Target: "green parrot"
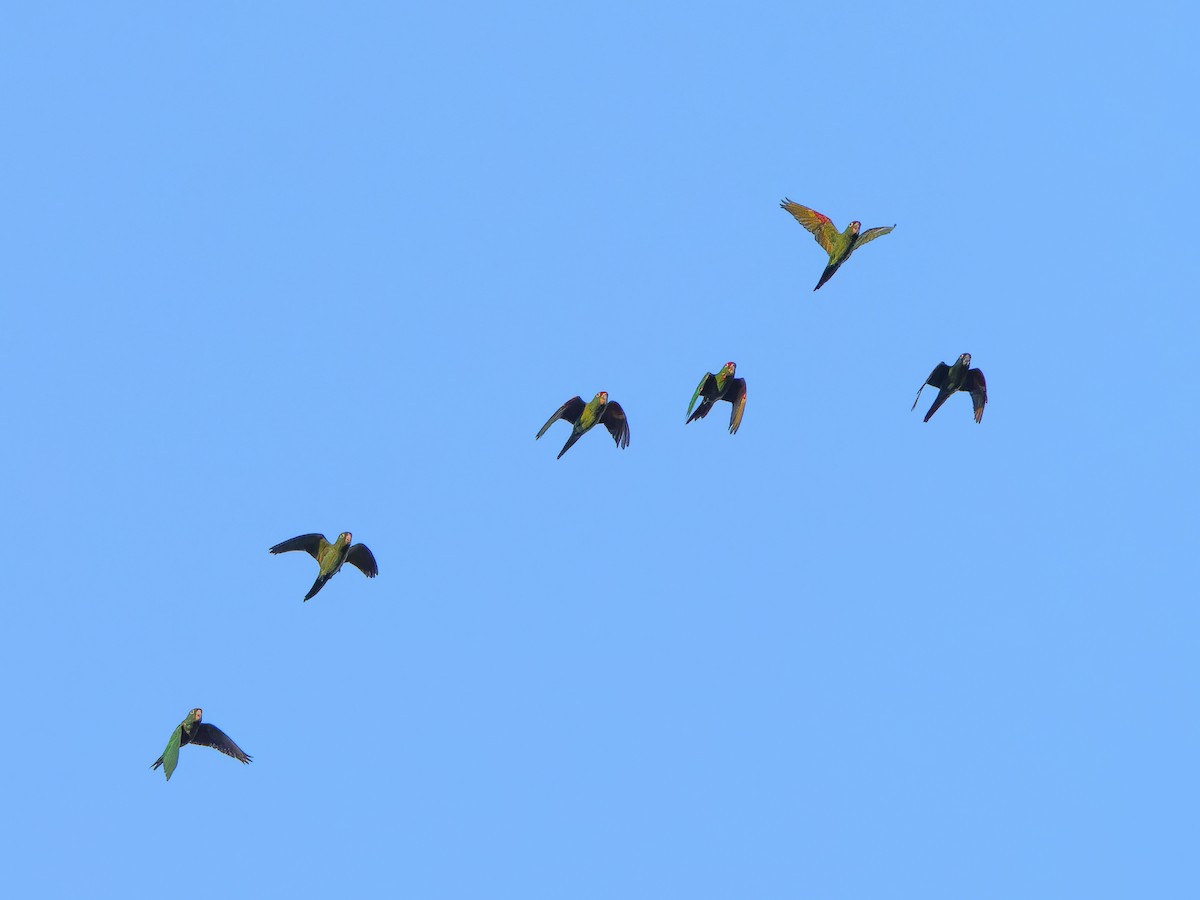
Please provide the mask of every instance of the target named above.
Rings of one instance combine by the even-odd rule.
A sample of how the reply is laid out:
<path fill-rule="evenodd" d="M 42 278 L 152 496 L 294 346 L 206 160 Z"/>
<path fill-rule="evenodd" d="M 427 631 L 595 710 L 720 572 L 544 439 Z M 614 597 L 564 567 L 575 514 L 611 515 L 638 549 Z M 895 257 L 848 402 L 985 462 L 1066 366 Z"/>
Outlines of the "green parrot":
<path fill-rule="evenodd" d="M 839 233 L 836 227 L 828 217 L 812 209 L 786 199 L 779 205 L 792 214 L 803 227 L 813 234 L 817 242 L 829 255 L 829 262 L 814 290 L 820 289 L 856 249 L 880 236 L 888 233 L 894 229 L 895 225 L 888 227 L 874 227 L 860 234 L 861 223 L 853 220 L 844 231 Z"/>
<path fill-rule="evenodd" d="M 971 357 L 970 353 L 962 353 L 953 366 L 948 366 L 943 362 L 939 363 L 919 389 L 912 408 L 914 409 L 924 386 L 929 385 L 939 389 L 939 394 L 923 420 L 927 423 L 940 406 L 956 391 L 966 391 L 972 395 L 975 422 L 980 423 L 987 400 L 986 382 L 983 374 L 979 369 L 970 369 Z"/>
<path fill-rule="evenodd" d="M 191 710 L 183 721 L 173 732 L 163 753 L 151 766 L 153 771 L 163 766 L 167 782 L 169 781 L 177 765 L 180 748 L 189 743 L 213 748 L 245 764 L 250 763 L 252 758 L 246 754 L 222 731 L 214 725 L 201 722 L 202 709 L 196 708 Z"/>
<path fill-rule="evenodd" d="M 321 590 L 325 583 L 337 573 L 345 562 L 349 562 L 370 579 L 378 575 L 378 566 L 370 550 L 362 543 L 351 545 L 352 534 L 344 531 L 332 544 L 321 534 L 307 534 L 298 536 L 271 547 L 268 551 L 273 554 L 301 550 L 310 554 L 319 563 L 319 574 L 303 601 L 310 599 Z"/>
<path fill-rule="evenodd" d="M 732 404 L 729 432 L 736 435 L 745 409 L 747 392 L 745 378 L 735 378 L 736 363 L 731 361 L 726 363 L 717 374 L 707 373 L 703 376 L 689 404 L 687 424 L 699 418 L 704 418 L 718 400 L 726 400 Z M 694 413 L 691 411 L 702 394 L 704 399 Z"/>
<path fill-rule="evenodd" d="M 540 438 L 555 421 L 563 419 L 572 423 L 574 429 L 556 458 L 560 459 L 579 438 L 597 424 L 602 424 L 609 430 L 618 448 L 623 449 L 629 445 L 630 431 L 626 416 L 619 403 L 609 402 L 607 392 L 601 391 L 586 405 L 580 396 L 574 397 L 564 403 L 550 418 L 536 435 L 535 440 Z"/>

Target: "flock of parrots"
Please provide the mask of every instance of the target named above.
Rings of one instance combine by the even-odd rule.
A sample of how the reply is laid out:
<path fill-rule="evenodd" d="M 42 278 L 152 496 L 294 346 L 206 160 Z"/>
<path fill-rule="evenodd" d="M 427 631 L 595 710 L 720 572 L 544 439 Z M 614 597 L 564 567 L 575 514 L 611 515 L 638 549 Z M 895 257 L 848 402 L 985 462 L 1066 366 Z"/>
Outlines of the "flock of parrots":
<path fill-rule="evenodd" d="M 318 562 L 319 573 L 303 601 L 311 599 L 348 561 L 370 579 L 378 575 L 378 566 L 372 552 L 363 544 L 352 544 L 352 534 L 344 531 L 332 544 L 321 534 L 303 534 L 268 548 L 271 554 L 303 550 Z M 853 220 L 841 233 L 826 215 L 786 199 L 779 204 L 810 232 L 830 259 L 813 291 L 820 289 L 857 248 L 893 230 L 894 226 L 876 227 L 860 233 L 861 223 Z M 555 421 L 564 420 L 572 424 L 572 430 L 557 458 L 561 458 L 580 437 L 599 423 L 605 426 L 621 450 L 629 445 L 630 430 L 626 414 L 618 402 L 608 400 L 608 392 L 600 391 L 586 404 L 579 395 L 565 402 L 540 429 L 534 439 L 540 439 Z M 736 363 L 728 362 L 716 373 L 705 373 L 690 400 L 685 425 L 706 416 L 719 400 L 731 403 L 730 433 L 735 435 L 741 423 L 747 396 L 745 379 L 736 377 Z M 174 730 L 162 755 L 151 766 L 152 770 L 162 766 L 168 782 L 177 764 L 180 747 L 189 744 L 211 747 L 245 764 L 253 759 L 216 726 L 202 721 L 202 709 L 194 708 Z M 980 423 L 987 400 L 986 380 L 981 370 L 970 368 L 971 355 L 964 352 L 953 365 L 939 362 L 918 390 L 914 408 L 926 384 L 940 391 L 924 418 L 925 423 L 954 392 L 965 391 L 971 395 L 975 421 Z"/>

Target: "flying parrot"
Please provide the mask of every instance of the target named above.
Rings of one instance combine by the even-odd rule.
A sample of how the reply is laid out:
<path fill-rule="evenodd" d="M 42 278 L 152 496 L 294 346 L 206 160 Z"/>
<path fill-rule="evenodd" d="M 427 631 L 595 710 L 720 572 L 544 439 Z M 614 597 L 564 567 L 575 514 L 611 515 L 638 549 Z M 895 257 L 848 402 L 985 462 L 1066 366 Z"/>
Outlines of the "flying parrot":
<path fill-rule="evenodd" d="M 586 405 L 580 396 L 574 397 L 564 403 L 550 418 L 536 435 L 535 440 L 540 438 L 555 421 L 562 419 L 572 423 L 573 429 L 557 458 L 561 458 L 578 439 L 597 424 L 603 424 L 612 435 L 618 448 L 623 449 L 629 445 L 630 431 L 626 416 L 620 404 L 616 402 L 609 402 L 607 392 L 601 391 Z"/>
<path fill-rule="evenodd" d="M 271 554 L 302 550 L 310 554 L 319 563 L 319 574 L 303 601 L 310 599 L 320 591 L 327 581 L 337 573 L 345 562 L 349 562 L 370 579 L 378 575 L 378 566 L 370 550 L 362 543 L 351 545 L 352 534 L 344 531 L 332 544 L 321 534 L 307 534 L 298 536 L 278 544 L 268 549 Z"/>
<path fill-rule="evenodd" d="M 202 709 L 196 708 L 191 710 L 183 721 L 173 732 L 163 753 L 151 766 L 153 771 L 163 766 L 167 782 L 177 766 L 180 747 L 189 744 L 211 747 L 245 764 L 250 763 L 252 758 L 246 754 L 222 731 L 214 725 L 201 722 Z"/>
<path fill-rule="evenodd" d="M 856 249 L 880 236 L 889 233 L 895 226 L 871 228 L 860 234 L 861 222 L 852 220 L 845 230 L 839 233 L 836 227 L 828 217 L 812 209 L 786 199 L 780 203 L 781 207 L 793 215 L 802 226 L 814 235 L 817 242 L 829 255 L 829 262 L 813 291 L 820 289 Z"/>
<path fill-rule="evenodd" d="M 707 373 L 702 377 L 689 404 L 686 424 L 706 416 L 716 402 L 722 400 L 730 401 L 732 408 L 729 429 L 730 434 L 736 434 L 740 425 L 746 402 L 746 382 L 744 378 L 735 378 L 736 362 L 727 362 L 717 374 Z M 691 411 L 702 394 L 704 398 L 694 413 Z"/>
<path fill-rule="evenodd" d="M 980 423 L 987 400 L 986 382 L 983 373 L 978 369 L 970 369 L 971 357 L 970 353 L 962 353 L 953 366 L 948 366 L 943 362 L 939 363 L 919 389 L 912 408 L 914 409 L 924 386 L 929 385 L 939 389 L 939 393 L 924 419 L 927 423 L 940 406 L 956 391 L 968 391 L 972 398 L 976 423 Z"/>

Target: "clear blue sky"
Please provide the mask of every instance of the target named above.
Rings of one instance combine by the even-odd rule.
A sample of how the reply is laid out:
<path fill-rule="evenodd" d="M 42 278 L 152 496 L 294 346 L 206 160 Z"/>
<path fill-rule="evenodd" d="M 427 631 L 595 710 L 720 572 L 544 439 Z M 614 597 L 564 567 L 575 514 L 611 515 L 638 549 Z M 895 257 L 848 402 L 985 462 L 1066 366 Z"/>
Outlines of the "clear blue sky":
<path fill-rule="evenodd" d="M 398 896 L 418 898 L 932 898 L 1197 897 L 1196 418 L 1188 388 L 1197 360 L 1195 9 L 1186 4 L 857 4 L 546 4 L 37 4 L 8 10 L 0 40 L 3 93 L 3 524 L 8 555 L 2 640 L 5 874 L 12 895 L 142 897 L 217 885 L 225 896 Z M 864 227 L 897 224 L 813 294 L 825 254 L 777 203 L 785 196 Z M 316 564 L 266 548 L 299 533 L 347 530 L 380 561 L 374 582 L 347 568 L 305 605 Z M 909 404 L 928 371 L 966 350 L 989 379 L 990 403 L 980 426 L 960 394 L 925 425 Z M 564 399 L 604 389 L 628 411 L 631 447 L 591 433 L 556 462 L 568 426 L 532 437 Z M 170 784 L 148 767 L 193 705 L 255 757 L 247 768 L 206 748 L 185 748 Z M 698 378 L 732 359 L 749 386 L 740 434 L 726 433 L 728 409 L 684 427 L 685 409 Z"/>

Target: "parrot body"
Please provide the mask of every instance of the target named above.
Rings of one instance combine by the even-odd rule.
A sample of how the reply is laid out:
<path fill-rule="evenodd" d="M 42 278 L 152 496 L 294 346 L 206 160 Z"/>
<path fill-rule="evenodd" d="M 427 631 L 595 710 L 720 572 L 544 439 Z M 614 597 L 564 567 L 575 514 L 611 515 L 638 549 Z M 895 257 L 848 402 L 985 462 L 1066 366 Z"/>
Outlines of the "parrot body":
<path fill-rule="evenodd" d="M 740 426 L 746 403 L 746 383 L 744 378 L 735 378 L 736 362 L 727 362 L 717 374 L 707 373 L 703 376 L 694 393 L 688 408 L 688 417 L 685 424 L 689 424 L 696 419 L 705 418 L 717 401 L 725 400 L 732 404 L 729 432 L 735 434 Z M 700 406 L 693 412 L 697 399 L 702 398 Z"/>
<path fill-rule="evenodd" d="M 983 373 L 978 369 L 970 369 L 971 356 L 969 353 L 963 353 L 951 367 L 942 362 L 937 365 L 919 389 L 912 408 L 915 408 L 921 392 L 926 385 L 938 388 L 939 394 L 923 419 L 927 423 L 941 405 L 956 391 L 966 391 L 972 395 L 975 423 L 980 423 L 987 400 L 986 382 Z"/>
<path fill-rule="evenodd" d="M 541 428 L 534 439 L 540 438 L 554 422 L 562 419 L 572 424 L 572 431 L 557 458 L 561 458 L 574 443 L 597 424 L 603 424 L 609 431 L 619 449 L 623 449 L 629 445 L 630 432 L 627 418 L 620 404 L 614 401 L 609 401 L 607 392 L 601 391 L 586 405 L 580 396 L 573 397 L 562 405 Z"/>
<path fill-rule="evenodd" d="M 304 534 L 280 543 L 268 549 L 273 554 L 301 550 L 310 554 L 319 563 L 319 572 L 316 580 L 303 601 L 310 599 L 348 562 L 369 578 L 374 578 L 378 573 L 378 566 L 370 550 L 363 544 L 351 544 L 352 534 L 345 531 L 333 542 L 328 542 L 322 534 Z"/>
<path fill-rule="evenodd" d="M 211 747 L 245 764 L 250 763 L 252 758 L 246 754 L 222 731 L 214 725 L 202 722 L 202 709 L 196 708 L 190 711 L 185 719 L 173 732 L 163 753 L 151 766 L 153 771 L 163 766 L 167 782 L 169 781 L 177 765 L 180 747 L 190 744 Z"/>
<path fill-rule="evenodd" d="M 853 221 L 840 233 L 829 217 L 803 205 L 795 203 L 785 198 L 779 206 L 787 211 L 807 230 L 814 235 L 815 240 L 829 254 L 828 264 L 813 291 L 818 290 L 826 283 L 855 250 L 874 239 L 892 231 L 896 225 L 876 227 L 860 233 L 861 225 L 860 221 Z"/>

